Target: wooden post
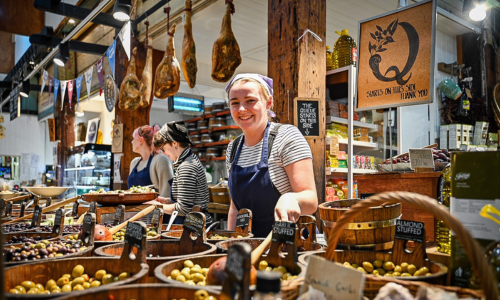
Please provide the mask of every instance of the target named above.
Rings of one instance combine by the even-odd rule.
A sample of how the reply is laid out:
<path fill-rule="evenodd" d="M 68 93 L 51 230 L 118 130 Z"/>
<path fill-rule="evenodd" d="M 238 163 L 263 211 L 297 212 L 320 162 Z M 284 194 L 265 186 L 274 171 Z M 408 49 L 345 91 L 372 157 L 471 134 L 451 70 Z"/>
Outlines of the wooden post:
<path fill-rule="evenodd" d="M 322 119 L 319 138 L 308 140 L 313 156 L 314 173 L 319 203 L 324 202 L 325 194 L 325 98 L 326 63 L 325 33 L 326 29 L 326 0 L 299 1 L 295 0 L 268 0 L 268 76 L 274 79 L 274 111 L 277 116 L 277 121 L 281 123 L 292 124 L 296 113 L 293 109 L 293 98 L 298 97 L 320 99 L 319 114 Z M 307 33 L 299 42 L 297 40 L 308 28 L 321 38 L 322 42 L 315 39 L 311 33 Z"/>

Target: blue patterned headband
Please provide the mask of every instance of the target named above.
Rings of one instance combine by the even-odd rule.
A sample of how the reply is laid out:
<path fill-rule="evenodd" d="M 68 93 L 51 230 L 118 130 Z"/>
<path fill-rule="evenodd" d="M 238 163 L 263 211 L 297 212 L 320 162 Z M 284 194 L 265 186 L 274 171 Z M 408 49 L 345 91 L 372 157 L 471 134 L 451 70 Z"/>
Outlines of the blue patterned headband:
<path fill-rule="evenodd" d="M 228 94 L 230 88 L 234 83 L 235 82 L 241 79 L 253 79 L 257 81 L 262 84 L 263 87 L 268 91 L 269 95 L 273 96 L 273 79 L 270 78 L 256 73 L 243 73 L 235 76 L 233 78 L 226 87 L 225 90 Z"/>

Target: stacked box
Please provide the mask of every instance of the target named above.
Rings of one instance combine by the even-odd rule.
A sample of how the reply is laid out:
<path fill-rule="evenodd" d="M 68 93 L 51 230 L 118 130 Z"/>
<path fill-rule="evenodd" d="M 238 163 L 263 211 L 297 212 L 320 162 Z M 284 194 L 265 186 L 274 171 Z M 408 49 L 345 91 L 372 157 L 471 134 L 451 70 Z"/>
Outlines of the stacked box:
<path fill-rule="evenodd" d="M 448 130 L 449 126 L 447 125 L 441 125 L 440 128 L 440 149 L 448 149 Z"/>
<path fill-rule="evenodd" d="M 473 136 L 473 127 L 472 125 L 462 124 L 462 135 L 461 140 L 462 138 L 461 144 L 466 145 L 470 145 L 472 142 L 472 140 L 470 140 L 471 130 Z"/>
<path fill-rule="evenodd" d="M 449 124 L 448 147 L 450 149 L 459 149 L 462 142 L 462 124 L 451 124 L 450 126 Z"/>
<path fill-rule="evenodd" d="M 488 132 L 489 123 L 487 122 L 483 122 L 477 121 L 475 124 L 473 140 L 473 144 L 476 145 L 486 145 L 486 141 Z"/>

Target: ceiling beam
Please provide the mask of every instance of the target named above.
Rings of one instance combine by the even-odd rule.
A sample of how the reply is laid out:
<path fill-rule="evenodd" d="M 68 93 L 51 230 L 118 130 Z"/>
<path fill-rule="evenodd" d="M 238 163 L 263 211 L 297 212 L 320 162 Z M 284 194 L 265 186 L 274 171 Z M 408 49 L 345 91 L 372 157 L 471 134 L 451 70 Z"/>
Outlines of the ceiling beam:
<path fill-rule="evenodd" d="M 82 20 L 92 12 L 93 10 L 57 1 L 35 0 L 34 3 L 35 8 L 40 10 L 57 14 L 80 20 Z M 120 29 L 124 26 L 125 22 L 119 21 L 113 18 L 112 14 L 103 13 L 99 13 L 92 21 L 93 23 L 112 27 Z"/>
<path fill-rule="evenodd" d="M 76 52 L 93 54 L 98 55 L 102 55 L 108 50 L 109 46 L 102 45 L 82 42 L 80 41 L 72 40 L 68 42 L 70 51 Z M 63 38 L 53 37 L 39 34 L 31 35 L 29 40 L 31 44 L 35 45 L 39 45 L 46 46 L 51 48 L 55 48 L 62 42 Z"/>

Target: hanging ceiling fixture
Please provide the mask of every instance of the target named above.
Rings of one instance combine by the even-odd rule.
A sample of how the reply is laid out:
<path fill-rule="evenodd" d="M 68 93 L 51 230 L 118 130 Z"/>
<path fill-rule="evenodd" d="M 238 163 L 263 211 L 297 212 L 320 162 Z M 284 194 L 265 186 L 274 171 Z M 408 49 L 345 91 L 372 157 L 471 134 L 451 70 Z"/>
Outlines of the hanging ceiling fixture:
<path fill-rule="evenodd" d="M 483 21 L 486 17 L 486 9 L 488 8 L 487 5 L 486 1 L 473 1 L 475 2 L 475 7 L 469 11 L 469 16 L 472 21 Z"/>
<path fill-rule="evenodd" d="M 26 98 L 29 97 L 30 89 L 30 84 L 29 79 L 27 79 L 22 82 L 20 94 L 21 96 Z"/>
<path fill-rule="evenodd" d="M 59 51 L 54 59 L 54 61 L 58 66 L 63 67 L 65 66 L 65 64 L 70 57 L 69 50 L 69 44 L 66 42 L 61 42 L 58 47 L 59 49 Z"/>
<path fill-rule="evenodd" d="M 119 21 L 129 21 L 130 19 L 131 4 L 131 0 L 116 0 L 115 3 L 113 13 L 114 20 L 115 19 Z"/>

